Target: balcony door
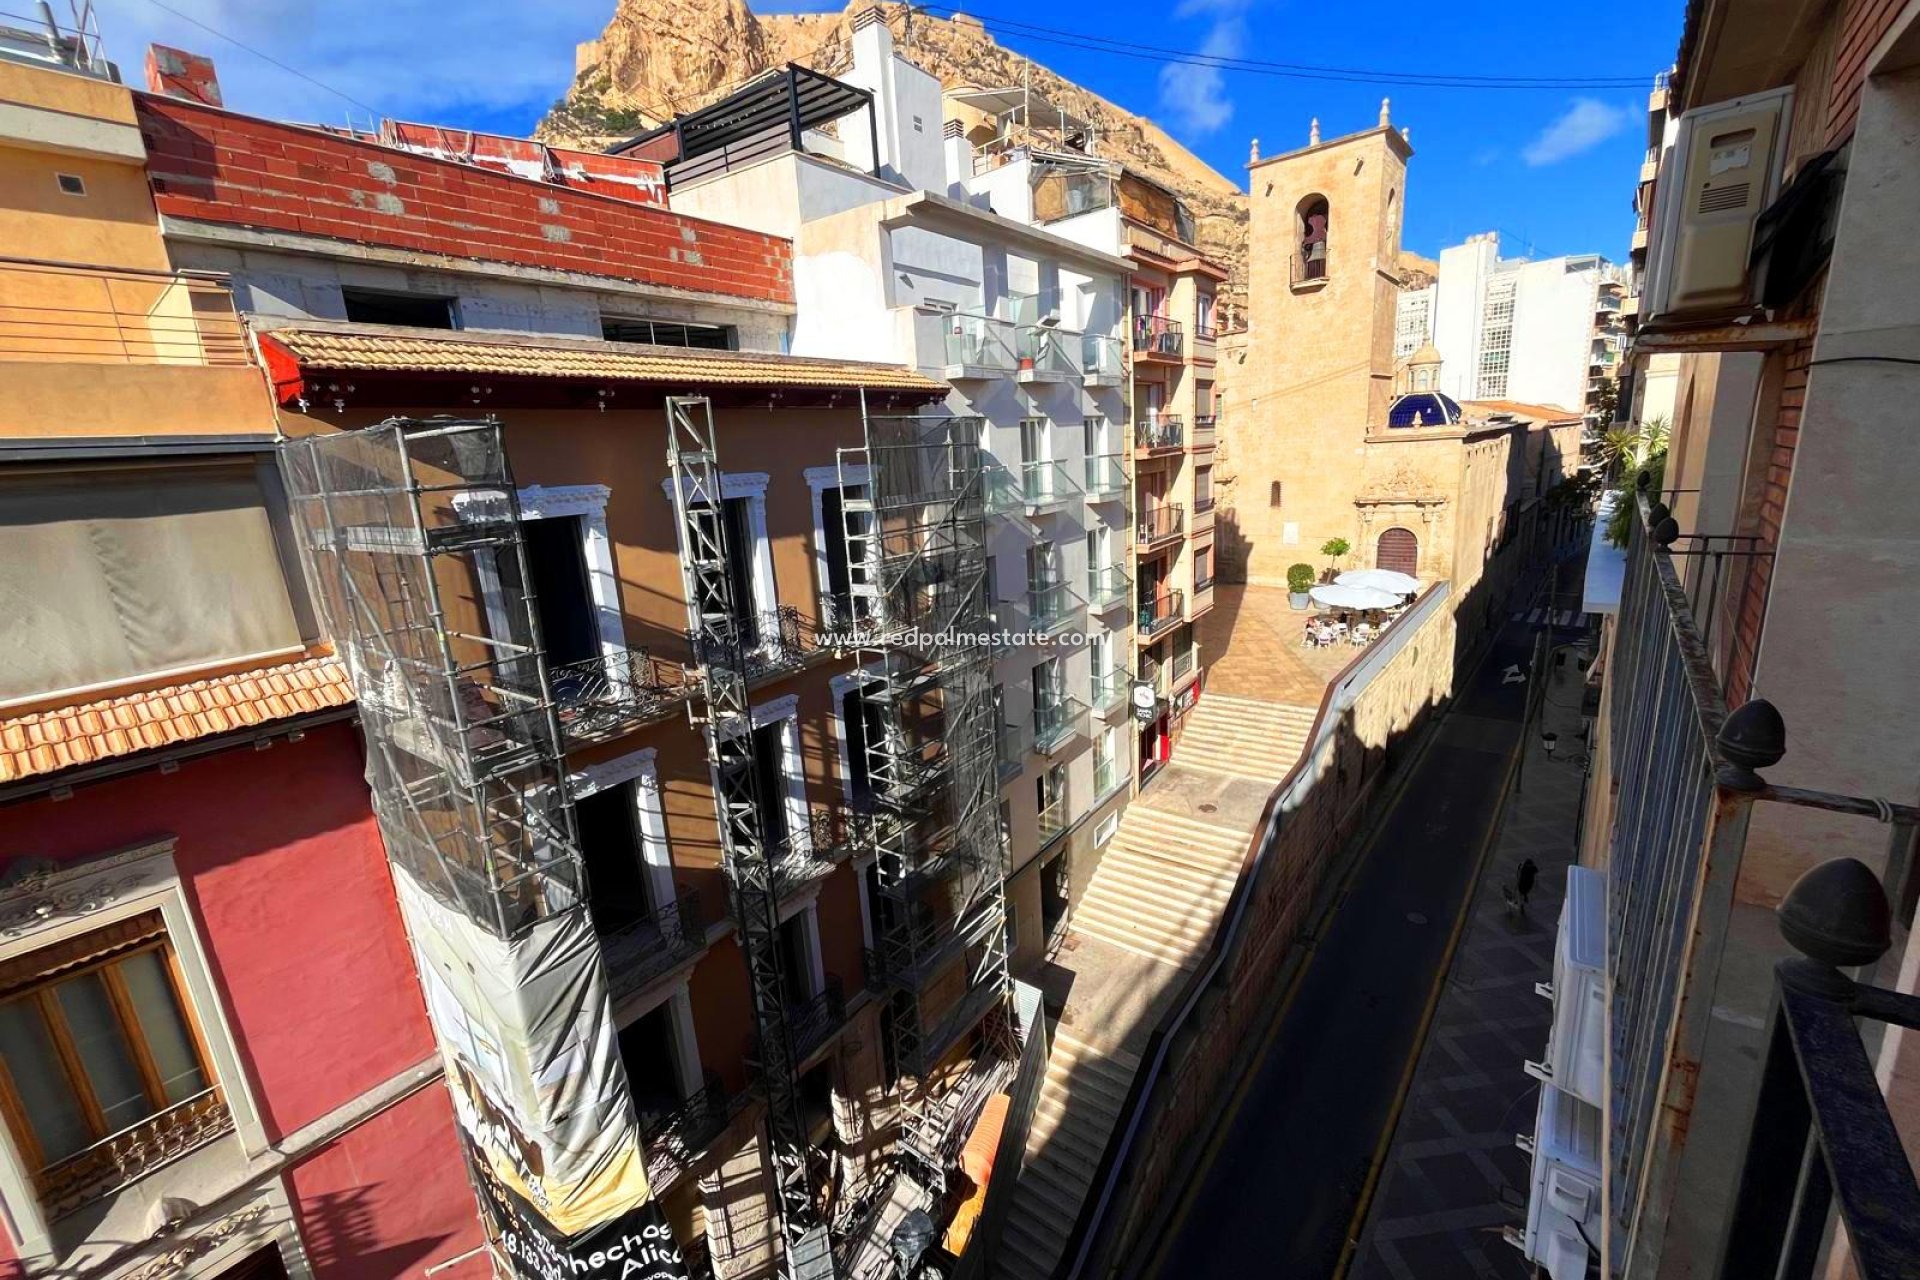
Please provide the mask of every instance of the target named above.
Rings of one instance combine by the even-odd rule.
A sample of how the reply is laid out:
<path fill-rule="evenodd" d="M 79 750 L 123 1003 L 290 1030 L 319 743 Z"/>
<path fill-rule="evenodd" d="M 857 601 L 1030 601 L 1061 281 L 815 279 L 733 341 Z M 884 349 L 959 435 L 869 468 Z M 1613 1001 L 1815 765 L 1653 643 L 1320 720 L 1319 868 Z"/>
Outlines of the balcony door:
<path fill-rule="evenodd" d="M 593 922 L 601 933 L 610 933 L 648 918 L 656 908 L 643 855 L 635 781 L 628 781 L 587 795 L 575 801 L 576 827 L 590 887 L 590 909 Z"/>
<path fill-rule="evenodd" d="M 585 553 L 584 522 L 581 516 L 557 516 L 521 522 L 521 531 L 548 670 L 593 660 L 602 654 L 596 606 L 591 594 Z"/>

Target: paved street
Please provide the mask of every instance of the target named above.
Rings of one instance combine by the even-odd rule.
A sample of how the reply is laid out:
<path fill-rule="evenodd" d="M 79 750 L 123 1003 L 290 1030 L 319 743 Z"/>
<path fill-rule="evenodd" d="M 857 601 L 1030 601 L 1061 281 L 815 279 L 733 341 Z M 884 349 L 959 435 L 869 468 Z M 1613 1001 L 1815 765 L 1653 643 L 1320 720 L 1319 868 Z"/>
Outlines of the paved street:
<path fill-rule="evenodd" d="M 1533 631 L 1524 616 L 1506 622 L 1360 862 L 1223 1139 L 1160 1257 L 1161 1275 L 1324 1277 L 1332 1273 L 1416 1039 L 1448 942 L 1499 805 L 1525 706 L 1525 684 L 1502 679 L 1508 668 L 1529 662 Z"/>

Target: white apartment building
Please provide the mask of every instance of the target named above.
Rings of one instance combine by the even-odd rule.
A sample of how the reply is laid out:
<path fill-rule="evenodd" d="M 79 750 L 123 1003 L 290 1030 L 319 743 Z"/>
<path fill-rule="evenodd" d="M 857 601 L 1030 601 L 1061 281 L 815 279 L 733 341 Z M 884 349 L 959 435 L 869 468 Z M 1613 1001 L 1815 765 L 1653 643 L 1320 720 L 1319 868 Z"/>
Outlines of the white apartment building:
<path fill-rule="evenodd" d="M 857 22 L 852 69 L 837 80 L 799 69 L 771 72 L 723 102 L 676 121 L 680 159 L 667 167 L 674 210 L 792 238 L 796 305 L 791 354 L 904 363 L 952 384 L 946 410 L 979 420 L 990 467 L 988 548 L 991 609 L 999 630 L 1044 638 L 1000 647 L 993 662 L 1002 718 L 1002 826 L 1007 836 L 1009 925 L 1015 969 L 1038 958 L 1068 906 L 1068 857 L 1091 850 L 1132 791 L 1134 736 L 1120 723 L 1133 624 L 1124 570 L 1129 551 L 1126 492 L 1111 472 L 1129 422 L 1120 350 L 1128 260 L 998 215 L 962 183 L 961 147 L 942 140 L 943 90 L 935 77 L 895 54 L 886 24 L 871 12 Z M 824 496 L 845 480 L 822 470 L 808 480 Z M 644 155 L 646 135 L 629 146 Z"/>
<path fill-rule="evenodd" d="M 1400 294 L 1396 326 L 1395 359 L 1404 359 L 1430 341 L 1441 354 L 1440 390 L 1458 400 L 1502 400 L 1583 410 L 1614 376 L 1622 346 L 1618 318 L 1623 290 L 1621 269 L 1595 254 L 1536 259 L 1500 257 L 1498 233 L 1488 231 L 1441 251 L 1437 283 Z"/>

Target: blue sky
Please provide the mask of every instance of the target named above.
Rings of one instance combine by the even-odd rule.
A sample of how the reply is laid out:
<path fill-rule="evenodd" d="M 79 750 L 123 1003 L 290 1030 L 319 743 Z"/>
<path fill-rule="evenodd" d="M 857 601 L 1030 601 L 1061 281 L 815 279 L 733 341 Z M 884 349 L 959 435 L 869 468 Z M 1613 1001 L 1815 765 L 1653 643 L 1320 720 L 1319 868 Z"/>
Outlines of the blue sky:
<path fill-rule="evenodd" d="M 1393 97 L 1393 120 L 1411 128 L 1415 154 L 1407 201 L 1406 245 L 1428 255 L 1477 231 L 1497 230 L 1506 255 L 1596 252 L 1621 261 L 1632 224 L 1628 201 L 1644 143 L 1645 88 L 1447 89 L 1293 79 L 1121 58 L 1002 30 L 1000 41 L 1135 112 L 1149 115 L 1225 175 L 1242 183 L 1250 138 L 1268 155 L 1305 144 L 1309 118 L 1319 116 L 1325 137 L 1371 126 L 1383 95 Z M 146 42 L 158 40 L 214 55 L 230 107 L 266 115 L 337 122 L 374 113 L 512 133 L 527 131 L 572 79 L 574 44 L 599 34 L 614 0 L 163 0 L 103 0 L 97 5 L 109 50 L 135 77 Z M 1301 64 L 1467 75 L 1578 79 L 1652 75 L 1670 62 L 1678 37 L 1681 0 L 1625 0 L 1604 7 L 1525 0 L 1457 0 L 1447 5 L 1390 0 L 1062 0 L 1040 7 L 1009 0 L 981 0 L 973 7 L 992 28 L 994 16 L 1162 47 Z M 196 19 L 325 84 L 303 81 L 193 24 Z M 792 0 L 758 0 L 761 12 L 825 8 Z"/>

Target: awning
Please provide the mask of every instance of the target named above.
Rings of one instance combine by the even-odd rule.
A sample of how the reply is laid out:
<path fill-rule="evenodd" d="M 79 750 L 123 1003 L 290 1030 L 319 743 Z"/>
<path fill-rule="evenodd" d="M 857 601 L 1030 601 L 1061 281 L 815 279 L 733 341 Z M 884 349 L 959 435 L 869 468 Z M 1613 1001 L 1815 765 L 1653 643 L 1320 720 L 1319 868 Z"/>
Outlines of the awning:
<path fill-rule="evenodd" d="M 719 388 L 753 391 L 882 392 L 924 401 L 944 396 L 946 385 L 901 366 L 734 351 L 364 326 L 315 327 L 303 325 L 267 329 L 258 335 L 262 356 L 281 404 L 324 403 L 343 396 L 349 404 L 408 404 L 431 407 L 430 384 L 441 381 L 466 404 L 512 403 L 498 393 L 517 389 L 520 401 L 569 389 L 585 408 L 597 398 L 609 408 L 652 408 L 658 401 L 606 398 L 624 387 L 653 387 L 667 393 L 701 394 Z"/>
<path fill-rule="evenodd" d="M 1403 602 L 1401 596 L 1374 588 L 1339 585 L 1323 585 L 1310 588 L 1309 595 L 1314 602 L 1328 608 L 1371 610 L 1394 608 Z"/>

